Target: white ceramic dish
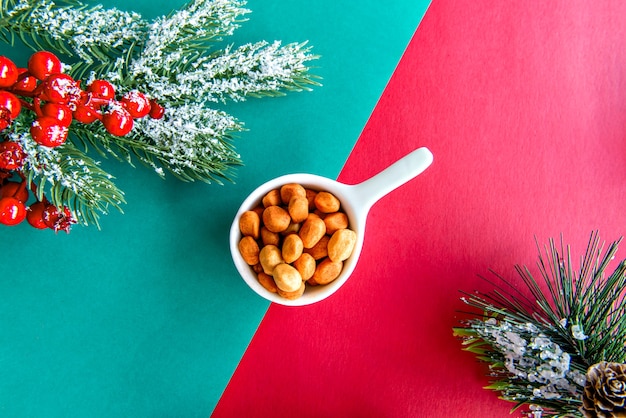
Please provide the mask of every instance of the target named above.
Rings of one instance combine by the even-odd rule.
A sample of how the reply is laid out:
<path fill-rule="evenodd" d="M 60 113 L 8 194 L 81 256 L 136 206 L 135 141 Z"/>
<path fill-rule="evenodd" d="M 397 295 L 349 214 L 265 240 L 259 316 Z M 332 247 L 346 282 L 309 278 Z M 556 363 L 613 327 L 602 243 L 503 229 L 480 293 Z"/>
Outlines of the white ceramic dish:
<path fill-rule="evenodd" d="M 230 231 L 230 249 L 235 266 L 242 277 L 252 290 L 269 301 L 288 306 L 302 306 L 321 301 L 334 293 L 347 281 L 357 264 L 364 240 L 367 216 L 372 206 L 381 198 L 423 172 L 433 162 L 433 155 L 427 148 L 423 147 L 408 154 L 378 174 L 363 182 L 355 185 L 348 185 L 320 176 L 309 174 L 288 174 L 269 181 L 260 186 L 245 199 L 234 218 Z M 350 229 L 357 233 L 357 242 L 351 257 L 345 261 L 341 275 L 332 282 L 323 286 L 308 286 L 304 294 L 299 299 L 289 300 L 267 291 L 258 281 L 256 274 L 240 255 L 238 248 L 238 244 L 242 237 L 239 228 L 239 219 L 242 213 L 258 205 L 266 193 L 289 183 L 298 183 L 307 188 L 327 191 L 333 194 L 340 200 L 342 208 L 348 216 Z"/>

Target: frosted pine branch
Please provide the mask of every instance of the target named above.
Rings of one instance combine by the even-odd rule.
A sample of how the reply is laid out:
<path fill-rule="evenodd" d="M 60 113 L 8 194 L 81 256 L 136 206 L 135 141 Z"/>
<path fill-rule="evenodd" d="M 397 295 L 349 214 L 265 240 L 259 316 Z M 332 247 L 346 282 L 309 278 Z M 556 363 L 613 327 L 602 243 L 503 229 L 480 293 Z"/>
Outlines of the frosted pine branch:
<path fill-rule="evenodd" d="M 179 177 L 187 179 L 200 179 L 213 177 L 212 172 L 224 170 L 229 166 L 239 164 L 239 157 L 230 141 L 232 134 L 243 130 L 241 123 L 231 116 L 224 112 L 205 108 L 198 104 L 187 104 L 172 108 L 167 108 L 165 115 L 161 120 L 145 118 L 137 121 L 135 139 L 146 141 L 147 150 L 159 160 L 162 166 L 152 165 L 159 174 L 163 175 L 163 166 Z"/>
<path fill-rule="evenodd" d="M 114 85 L 117 98 L 134 89 L 144 92 L 166 110 L 162 119 L 137 119 L 129 135 L 122 137 L 112 136 L 98 123 L 88 125 L 72 124 L 70 141 L 58 149 L 50 150 L 39 147 L 28 139 L 28 126 L 16 127 L 14 133 L 29 155 L 25 165 L 30 177 L 49 187 L 55 204 L 69 201 L 87 223 L 97 222 L 97 211 L 106 212 L 108 206 L 118 206 L 123 197 L 105 173 L 75 145 L 113 155 L 130 163 L 135 158 L 152 168 L 162 177 L 167 170 L 182 179 L 221 183 L 221 179 L 229 179 L 230 169 L 242 163 L 233 143 L 234 136 L 243 130 L 243 124 L 227 113 L 209 108 L 210 104 L 245 100 L 252 97 L 277 96 L 289 91 L 307 90 L 318 84 L 309 72 L 308 62 L 317 58 L 305 43 L 255 42 L 236 47 L 216 44 L 234 33 L 249 12 L 245 0 L 193 0 L 181 9 L 148 22 L 137 13 L 88 6 L 76 0 L 4 0 L 0 12 L 0 39 L 12 44 L 17 37 L 34 50 L 44 49 L 78 58 L 63 70 L 87 86 L 96 79 L 105 79 Z"/>
<path fill-rule="evenodd" d="M 100 5 L 89 8 L 60 7 L 55 2 L 47 0 L 40 1 L 26 0 L 20 0 L 7 14 L 14 24 L 12 30 L 23 32 L 33 32 L 37 34 L 31 41 L 45 47 L 52 45 L 63 48 L 63 52 L 76 56 L 89 65 L 107 57 L 113 49 L 125 50 L 134 43 L 142 41 L 148 24 L 142 19 L 140 14 L 121 11 L 115 8 L 105 9 Z M 22 38 L 25 42 L 29 43 L 29 39 Z"/>
<path fill-rule="evenodd" d="M 471 323 L 471 327 L 494 349 L 493 354 L 502 365 L 502 369 L 492 368 L 492 372 L 513 381 L 519 380 L 528 382 L 524 391 L 518 390 L 503 390 L 503 396 L 507 399 L 513 401 L 536 401 L 540 399 L 553 399 L 570 398 L 577 400 L 580 396 L 585 380 L 584 371 L 577 370 L 572 367 L 570 354 L 566 352 L 548 336 L 542 332 L 536 325 L 531 323 L 519 324 L 507 321 L 497 321 L 494 317 L 484 321 L 476 320 Z"/>
<path fill-rule="evenodd" d="M 242 101 L 250 97 L 268 96 L 283 94 L 282 90 L 303 90 L 317 84 L 308 77 L 307 62 L 316 58 L 304 44 L 292 43 L 284 46 L 278 41 L 271 43 L 262 41 L 252 44 L 247 44 L 234 49 L 228 48 L 214 57 L 205 57 L 191 64 L 186 72 L 159 74 L 158 69 L 164 67 L 159 63 L 149 63 L 143 60 L 131 63 L 133 77 L 149 87 L 158 97 L 165 98 L 172 102 L 196 100 L 215 102 L 224 102 L 228 99 L 235 101 Z M 175 57 L 174 61 L 180 61 L 181 57 Z M 115 76 L 111 73 L 110 78 Z"/>
<path fill-rule="evenodd" d="M 220 41 L 223 37 L 232 35 L 239 26 L 238 22 L 241 16 L 251 12 L 243 7 L 245 1 L 235 0 L 195 0 L 182 9 L 177 11 L 171 15 L 157 18 L 150 25 L 141 56 L 137 61 L 137 66 L 144 64 L 148 66 L 154 61 L 158 61 L 163 65 L 176 64 L 176 59 L 181 53 L 190 52 L 197 47 L 201 47 L 208 41 Z"/>
<path fill-rule="evenodd" d="M 185 88 L 184 93 L 192 94 L 193 91 L 202 91 L 207 99 L 213 101 L 224 101 L 228 99 L 240 102 L 248 97 L 256 97 L 266 95 L 273 95 L 282 90 L 299 89 L 305 89 L 312 83 L 304 77 L 307 71 L 306 62 L 314 58 L 304 45 L 293 43 L 282 47 L 280 42 L 276 41 L 271 44 L 263 41 L 252 44 L 247 44 L 233 50 L 227 49 L 215 59 L 200 62 L 194 70 L 179 74 L 176 79 Z"/>

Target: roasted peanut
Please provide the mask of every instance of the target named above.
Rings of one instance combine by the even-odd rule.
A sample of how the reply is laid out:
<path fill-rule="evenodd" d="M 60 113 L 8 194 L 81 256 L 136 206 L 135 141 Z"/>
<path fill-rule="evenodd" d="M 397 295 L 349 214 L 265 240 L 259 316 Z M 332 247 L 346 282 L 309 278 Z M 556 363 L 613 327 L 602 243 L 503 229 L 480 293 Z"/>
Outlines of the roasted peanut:
<path fill-rule="evenodd" d="M 299 223 L 292 223 L 294 222 L 290 223 L 288 227 L 283 231 L 280 234 L 284 236 L 291 234 L 298 233 L 300 228 L 301 228 L 301 224 Z"/>
<path fill-rule="evenodd" d="M 291 222 L 291 218 L 286 210 L 279 206 L 269 206 L 264 210 L 262 218 L 264 226 L 269 230 L 273 232 L 281 232 L 288 228 L 288 227 Z"/>
<path fill-rule="evenodd" d="M 265 208 L 263 205 L 257 205 L 251 210 L 254 211 L 261 219 L 262 215 L 262 214 Z"/>
<path fill-rule="evenodd" d="M 282 256 L 285 263 L 291 263 L 295 261 L 302 255 L 303 249 L 303 244 L 301 238 L 296 234 L 291 234 L 285 237 L 282 247 Z"/>
<path fill-rule="evenodd" d="M 257 276 L 259 283 L 267 290 L 272 293 L 277 293 L 277 289 L 278 289 L 274 280 L 273 277 L 263 272 L 259 272 Z"/>
<path fill-rule="evenodd" d="M 347 228 L 349 224 L 348 219 L 346 214 L 342 212 L 335 212 L 326 215 L 323 219 L 326 226 L 326 234 L 331 235 L 338 230 Z"/>
<path fill-rule="evenodd" d="M 315 260 L 319 260 L 323 258 L 328 256 L 328 243 L 331 238 L 327 235 L 323 235 L 320 239 L 314 246 L 309 249 L 305 249 L 304 251 L 312 256 Z"/>
<path fill-rule="evenodd" d="M 334 195 L 330 193 L 325 191 L 320 191 L 316 196 L 314 201 L 316 208 L 322 212 L 327 213 L 337 212 L 340 208 L 340 202 Z"/>
<path fill-rule="evenodd" d="M 320 211 L 315 210 L 315 212 L 310 212 L 308 216 L 307 215 L 307 219 L 312 218 L 317 218 L 322 219 L 321 214 L 322 213 L 317 213 Z"/>
<path fill-rule="evenodd" d="M 322 262 L 317 265 L 315 272 L 312 278 L 315 282 L 321 285 L 327 284 L 335 280 L 339 275 L 343 267 L 343 262 L 339 261 L 333 261 L 329 258 L 325 258 Z"/>
<path fill-rule="evenodd" d="M 326 213 L 322 212 L 318 209 L 316 209 L 310 214 L 313 214 L 317 216 L 322 219 L 324 219 L 327 215 Z"/>
<path fill-rule="evenodd" d="M 322 219 L 315 215 L 310 215 L 307 219 L 302 225 L 299 232 L 299 235 L 303 242 L 304 248 L 311 248 L 324 236 L 326 231 L 326 227 Z"/>
<path fill-rule="evenodd" d="M 260 234 L 263 245 L 273 245 L 278 246 L 280 241 L 280 235 L 277 233 L 270 231 L 264 226 L 260 228 Z"/>
<path fill-rule="evenodd" d="M 356 233 L 349 229 L 340 229 L 332 235 L 328 243 L 328 257 L 334 261 L 343 261 L 350 257 L 356 244 Z"/>
<path fill-rule="evenodd" d="M 270 191 L 262 198 L 262 203 L 265 208 L 266 208 L 270 206 L 277 206 L 281 204 L 282 203 L 280 195 L 280 191 L 279 189 L 275 189 Z"/>
<path fill-rule="evenodd" d="M 238 245 L 239 250 L 242 257 L 247 264 L 253 266 L 259 263 L 259 256 L 260 252 L 259 247 L 257 243 L 253 237 L 249 236 L 244 236 L 240 241 Z"/>
<path fill-rule="evenodd" d="M 302 296 L 304 292 L 306 287 L 304 282 L 302 282 L 300 287 L 298 290 L 291 292 L 286 292 L 277 287 L 277 293 L 282 297 L 289 300 L 293 300 L 297 299 Z"/>
<path fill-rule="evenodd" d="M 282 255 L 280 250 L 277 246 L 271 245 L 266 245 L 260 250 L 259 255 L 259 261 L 261 264 L 265 273 L 269 275 L 272 275 L 274 269 L 278 264 L 283 263 Z"/>
<path fill-rule="evenodd" d="M 317 191 L 310 189 L 305 189 L 305 193 L 308 203 L 309 212 L 310 211 L 316 210 L 314 201 L 316 194 L 317 196 Z"/>
<path fill-rule="evenodd" d="M 304 253 L 297 259 L 293 262 L 293 266 L 298 270 L 302 277 L 303 281 L 309 280 L 313 275 L 315 271 L 316 267 L 316 262 L 314 258 L 310 254 Z"/>
<path fill-rule="evenodd" d="M 300 274 L 296 268 L 288 264 L 284 263 L 279 263 L 281 264 L 276 265 L 273 271 L 272 275 L 276 284 L 278 288 L 286 292 L 293 292 L 299 289 L 303 282 L 302 278 Z"/>
<path fill-rule="evenodd" d="M 241 216 L 239 221 L 239 225 L 242 235 L 246 236 L 250 236 L 256 239 L 259 237 L 260 223 L 260 218 L 257 212 L 250 210 L 252 211 L 245 211 Z"/>
<path fill-rule="evenodd" d="M 299 184 L 295 183 L 284 184 L 280 189 L 280 193 L 281 199 L 283 204 L 288 205 L 291 198 L 295 196 L 306 197 L 306 192 L 303 186 Z"/>
<path fill-rule="evenodd" d="M 306 197 L 298 196 L 293 196 L 289 202 L 288 207 L 288 211 L 293 223 L 299 223 L 305 221 L 309 213 L 308 206 L 308 201 Z"/>

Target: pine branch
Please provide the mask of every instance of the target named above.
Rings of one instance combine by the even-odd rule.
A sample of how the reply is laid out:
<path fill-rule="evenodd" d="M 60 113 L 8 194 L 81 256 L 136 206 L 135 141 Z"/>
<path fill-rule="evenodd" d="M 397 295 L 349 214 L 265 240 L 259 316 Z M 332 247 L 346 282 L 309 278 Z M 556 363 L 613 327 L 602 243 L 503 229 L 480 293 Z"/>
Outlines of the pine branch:
<path fill-rule="evenodd" d="M 85 151 L 91 149 L 103 156 L 111 155 L 118 159 L 133 164 L 134 159 L 154 169 L 161 177 L 165 177 L 165 169 L 183 181 L 200 181 L 222 184 L 222 180 L 233 181 L 228 175 L 232 168 L 242 164 L 233 144 L 233 135 L 243 129 L 240 123 L 225 113 L 189 106 L 169 109 L 164 118 L 157 120 L 151 119 L 137 120 L 134 134 L 124 137 L 116 137 L 109 134 L 99 125 L 77 125 L 72 128 L 77 141 Z M 188 139 L 187 144 L 179 139 Z"/>
<path fill-rule="evenodd" d="M 517 404 L 534 404 L 544 408 L 544 416 L 578 416 L 584 376 L 588 367 L 601 361 L 623 363 L 626 359 L 624 348 L 626 341 L 626 260 L 622 261 L 608 277 L 605 273 L 615 256 L 621 238 L 613 243 L 603 253 L 597 232 L 593 232 L 578 271 L 572 266 L 570 249 L 561 244 L 559 249 L 551 239 L 545 250 L 545 256 L 539 253 L 538 267 L 542 278 L 535 279 L 528 268 L 516 265 L 516 271 L 532 298 L 528 298 L 524 292 L 519 291 L 501 276 L 496 276 L 505 284 L 497 285 L 493 292 L 468 294 L 462 299 L 467 304 L 481 311 L 477 318 L 466 321 L 464 327 L 455 328 L 455 334 L 464 340 L 465 350 L 472 352 L 489 364 L 494 383 L 487 388 L 501 392 L 502 398 Z M 544 358 L 552 359 L 548 368 L 543 368 Z M 529 352 L 529 347 L 541 347 L 541 354 L 534 349 Z M 537 339 L 543 342 L 537 346 Z"/>
<path fill-rule="evenodd" d="M 103 79 L 113 83 L 117 98 L 134 90 L 146 93 L 166 110 L 162 119 L 136 119 L 133 130 L 125 136 L 112 136 L 98 123 L 87 125 L 72 123 L 70 141 L 60 147 L 53 156 L 42 149 L 32 149 L 32 178 L 49 187 L 49 192 L 57 204 L 64 201 L 84 213 L 80 216 L 86 222 L 97 221 L 96 214 L 122 202 L 121 193 L 113 188 L 106 173 L 98 171 L 97 163 L 85 156 L 90 149 L 104 156 L 111 155 L 130 164 L 137 161 L 150 167 L 163 177 L 167 171 L 185 182 L 197 180 L 221 184 L 223 180 L 232 181 L 231 170 L 242 163 L 233 143 L 234 136 L 243 130 L 243 124 L 228 114 L 208 107 L 211 102 L 242 101 L 254 97 L 280 96 L 291 91 L 309 90 L 320 83 L 310 73 L 308 62 L 318 58 L 305 43 L 294 43 L 282 46 L 280 42 L 260 42 L 214 50 L 216 43 L 234 32 L 250 11 L 244 8 L 244 0 L 193 0 L 181 9 L 148 22 L 139 15 L 68 0 L 53 2 L 49 0 L 1 0 L 3 8 L 0 12 L 0 40 L 13 44 L 18 39 L 33 50 L 50 50 L 69 58 L 65 69 L 86 88 L 94 79 Z M 92 180 L 106 189 L 78 195 L 77 186 L 58 185 L 64 175 L 79 176 L 76 167 L 53 160 L 60 156 L 68 160 L 79 159 L 93 174 Z M 39 163 L 36 158 L 52 158 L 59 173 L 43 173 L 38 170 L 47 165 Z M 89 200 L 89 196 L 103 197 L 101 207 Z"/>
<path fill-rule="evenodd" d="M 98 6 L 89 8 L 77 2 L 78 7 L 60 7 L 46 0 L 42 2 L 12 3 L 14 10 L 6 21 L 12 25 L 7 30 L 22 37 L 32 47 L 52 48 L 83 60 L 71 65 L 71 74 L 76 78 L 103 78 L 115 83 L 119 94 L 134 90 L 149 92 L 166 108 L 166 117 L 160 122 L 138 123 L 131 137 L 119 138 L 96 132 L 76 131 L 77 144 L 112 154 L 131 163 L 133 156 L 162 175 L 164 168 L 183 180 L 199 180 L 221 183 L 221 179 L 231 179 L 227 171 L 242 163 L 232 144 L 233 134 L 242 130 L 242 125 L 225 113 L 206 108 L 206 102 L 240 101 L 252 97 L 267 97 L 283 95 L 288 91 L 310 90 L 312 86 L 318 85 L 305 63 L 316 58 L 304 43 L 281 46 L 280 42 L 247 44 L 238 48 L 209 52 L 212 44 L 233 33 L 248 10 L 243 8 L 244 0 L 194 0 L 182 9 L 148 23 L 139 16 L 111 9 L 105 10 Z M 86 27 L 93 28 L 93 34 L 86 36 Z"/>
<path fill-rule="evenodd" d="M 203 51 L 209 49 L 213 43 L 221 41 L 226 37 L 232 35 L 246 19 L 241 17 L 252 12 L 244 7 L 247 1 L 238 0 L 193 0 L 181 9 L 173 11 L 168 15 L 155 19 L 150 26 L 143 56 L 152 59 L 160 58 L 168 53 L 178 53 L 183 54 L 199 50 Z"/>
<path fill-rule="evenodd" d="M 127 55 L 144 37 L 147 30 L 147 24 L 139 14 L 124 12 L 114 8 L 105 10 L 101 5 L 90 7 L 78 1 L 53 2 L 49 0 L 35 1 L 9 2 L 7 10 L 0 21 L 0 32 L 7 43 L 14 44 L 16 35 L 27 46 L 34 50 L 53 50 L 61 54 L 78 59 L 74 75 L 81 76 L 91 71 L 102 71 L 111 70 L 119 57 Z"/>
<path fill-rule="evenodd" d="M 200 97 L 209 102 L 243 101 L 249 98 L 271 97 L 282 96 L 288 91 L 297 91 L 310 90 L 314 86 L 320 85 L 310 73 L 306 63 L 319 57 L 311 54 L 311 49 L 304 43 L 293 43 L 283 46 L 277 41 L 271 44 L 262 41 L 252 44 L 246 44 L 235 49 L 229 48 L 198 59 L 188 71 L 168 70 L 160 73 L 150 66 L 144 67 L 138 64 L 132 64 L 134 77 L 144 79 L 147 85 L 159 92 L 159 97 L 164 97 L 172 102 L 196 100 Z"/>

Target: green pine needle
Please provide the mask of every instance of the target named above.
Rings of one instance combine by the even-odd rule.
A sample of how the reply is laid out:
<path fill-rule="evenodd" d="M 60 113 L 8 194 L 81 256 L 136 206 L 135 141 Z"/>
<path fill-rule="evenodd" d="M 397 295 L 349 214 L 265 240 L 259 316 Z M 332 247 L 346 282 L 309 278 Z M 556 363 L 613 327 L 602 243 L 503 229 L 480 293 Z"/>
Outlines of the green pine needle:
<path fill-rule="evenodd" d="M 497 282 L 486 281 L 495 286 L 492 292 L 464 293 L 463 302 L 481 312 L 453 330 L 455 335 L 463 340 L 464 350 L 475 353 L 478 359 L 489 364 L 493 382 L 486 388 L 500 392 L 502 398 L 520 405 L 535 405 L 543 408 L 543 416 L 581 416 L 579 410 L 582 394 L 583 377 L 590 366 L 601 361 L 624 363 L 626 359 L 626 303 L 624 299 L 626 292 L 626 260 L 618 262 L 613 272 L 608 273 L 609 266 L 616 263 L 614 259 L 622 238 L 609 244 L 604 251 L 597 232 L 591 234 L 585 254 L 580 259 L 579 268 L 575 268 L 569 246 L 557 245 L 552 238 L 542 252 L 538 244 L 539 256 L 537 266 L 539 274 L 536 278 L 526 266 L 514 266 L 523 286 L 518 289 L 513 282 L 495 274 Z M 566 364 L 568 369 L 561 386 L 551 381 L 538 382 L 524 375 L 535 373 L 533 367 L 541 367 L 546 360 L 539 357 L 539 349 L 542 356 L 562 352 L 569 357 L 560 357 L 561 367 Z M 542 340 L 544 348 L 533 347 L 532 342 Z"/>

